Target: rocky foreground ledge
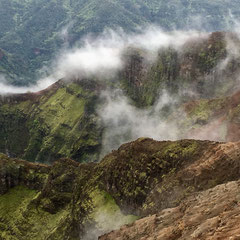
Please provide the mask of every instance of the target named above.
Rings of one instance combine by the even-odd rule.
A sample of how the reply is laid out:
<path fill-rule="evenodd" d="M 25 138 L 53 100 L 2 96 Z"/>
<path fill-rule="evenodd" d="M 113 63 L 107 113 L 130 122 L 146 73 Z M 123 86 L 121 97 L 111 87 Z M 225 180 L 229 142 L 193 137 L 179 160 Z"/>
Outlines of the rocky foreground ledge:
<path fill-rule="evenodd" d="M 130 225 L 125 225 L 120 229 L 104 235 L 99 238 L 101 240 L 150 240 L 154 239 L 158 240 L 181 239 L 205 239 L 217 240 L 221 239 L 236 240 L 240 240 L 240 181 L 235 181 L 225 184 L 219 185 L 214 188 L 198 193 L 192 195 L 182 202 L 178 207 L 166 209 L 148 217 L 141 219 Z"/>
<path fill-rule="evenodd" d="M 0 192 L 0 239 L 49 239 L 102 239 L 240 239 L 240 143 L 223 143 L 206 141 L 184 140 L 173 142 L 168 141 L 160 142 L 144 137 L 133 142 L 122 145 L 119 149 L 106 156 L 100 163 L 81 164 L 69 159 L 60 159 L 51 166 L 30 163 L 22 160 L 8 158 L 4 155 L 0 155 L 0 177 L 1 181 Z"/>

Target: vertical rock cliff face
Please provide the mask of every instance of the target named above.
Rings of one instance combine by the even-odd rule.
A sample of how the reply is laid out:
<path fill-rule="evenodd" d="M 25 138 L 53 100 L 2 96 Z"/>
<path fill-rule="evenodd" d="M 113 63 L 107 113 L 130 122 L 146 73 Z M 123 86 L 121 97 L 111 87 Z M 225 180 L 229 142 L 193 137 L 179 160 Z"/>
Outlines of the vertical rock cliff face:
<path fill-rule="evenodd" d="M 161 240 L 180 239 L 206 239 L 210 240 L 225 239 L 240 239 L 240 231 L 239 216 L 240 208 L 239 206 L 240 182 L 236 181 L 221 185 L 209 190 L 199 193 L 187 198 L 179 207 L 166 209 L 156 214 L 137 221 L 133 224 L 124 226 L 119 230 L 107 234 L 100 237 L 99 240 L 120 240 L 157 239 Z"/>
<path fill-rule="evenodd" d="M 193 91 L 203 97 L 211 98 L 217 95 L 222 91 L 225 91 L 225 93 L 233 87 L 240 69 L 237 67 L 232 67 L 238 65 L 238 60 L 234 59 L 221 71 L 220 67 L 227 56 L 227 34 L 220 32 L 216 32 L 211 34 L 208 38 L 198 39 L 191 40 L 185 43 L 181 50 L 173 47 L 164 48 L 160 50 L 154 62 L 148 61 L 146 59 L 146 52 L 138 50 L 129 50 L 125 57 L 126 57 L 126 68 L 121 74 L 123 88 L 134 102 L 137 106 L 144 107 L 152 105 L 163 89 L 167 90 L 172 94 L 178 94 L 184 91 L 189 92 Z M 236 39 L 234 35 L 229 37 Z M 226 79 L 228 79 L 228 83 L 226 83 Z"/>

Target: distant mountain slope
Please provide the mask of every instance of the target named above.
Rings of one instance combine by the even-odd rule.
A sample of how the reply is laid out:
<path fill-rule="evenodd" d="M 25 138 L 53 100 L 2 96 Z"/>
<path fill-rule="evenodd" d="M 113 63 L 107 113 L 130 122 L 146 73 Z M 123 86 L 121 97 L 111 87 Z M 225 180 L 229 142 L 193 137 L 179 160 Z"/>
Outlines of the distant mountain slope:
<path fill-rule="evenodd" d="M 6 66 L 4 62 L 0 61 L 0 72 L 7 74 L 10 82 L 17 84 L 25 85 L 29 82 L 33 82 L 37 75 L 35 71 L 40 69 L 43 65 L 47 63 L 62 46 L 67 40 L 71 46 L 83 36 L 90 33 L 99 34 L 106 28 L 111 28 L 115 29 L 120 27 L 127 31 L 135 31 L 138 26 L 143 27 L 150 23 L 154 23 L 166 29 L 197 28 L 202 27 L 210 31 L 231 29 L 232 21 L 230 16 L 230 12 L 235 16 L 240 16 L 240 3 L 237 1 L 215 1 L 183 0 L 179 1 L 173 0 L 169 1 L 121 0 L 91 0 L 87 1 L 83 0 L 79 1 L 73 0 L 53 0 L 49 1 L 45 0 L 40 1 L 34 0 L 29 1 L 21 0 L 8 1 L 6 0 L 0 0 L 0 47 L 7 53 L 12 56 L 14 65 L 12 68 Z M 69 25 L 69 33 L 68 37 L 61 33 Z"/>

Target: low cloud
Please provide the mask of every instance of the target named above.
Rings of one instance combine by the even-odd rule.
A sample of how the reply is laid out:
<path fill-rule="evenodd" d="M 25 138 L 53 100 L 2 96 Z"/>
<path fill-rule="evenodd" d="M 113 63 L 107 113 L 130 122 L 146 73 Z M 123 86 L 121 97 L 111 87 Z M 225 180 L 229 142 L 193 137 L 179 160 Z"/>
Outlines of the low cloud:
<path fill-rule="evenodd" d="M 3 77 L 0 78 L 0 94 L 12 93 L 35 92 L 45 88 L 62 78 L 70 80 L 75 79 L 88 78 L 90 82 L 91 79 L 106 80 L 114 78 L 118 72 L 125 66 L 123 55 L 127 49 L 132 47 L 142 49 L 148 53 L 147 57 L 154 60 L 159 50 L 163 48 L 171 47 L 181 52 L 182 48 L 188 41 L 197 39 L 196 41 L 207 38 L 210 34 L 193 31 L 179 31 L 165 32 L 155 26 L 150 26 L 144 30 L 140 30 L 134 34 L 127 34 L 120 30 L 118 32 L 109 30 L 104 32 L 102 35 L 94 39 L 89 36 L 81 41 L 81 47 L 62 50 L 49 68 L 53 69 L 51 75 L 38 81 L 36 85 L 25 87 L 8 86 Z M 177 119 L 166 119 L 163 113 L 165 107 L 170 106 L 172 112 L 176 111 L 175 106 L 179 103 L 179 99 L 165 92 L 161 95 L 153 107 L 146 109 L 139 109 L 133 105 L 129 99 L 119 90 L 102 92 L 102 94 L 105 104 L 98 109 L 99 115 L 105 128 L 103 142 L 103 146 L 102 155 L 120 146 L 122 143 L 134 140 L 139 137 L 150 137 L 159 140 L 176 140 L 181 138 Z M 224 79 L 225 74 L 221 74 L 226 68 L 231 59 L 240 56 L 238 44 L 239 44 L 239 38 L 227 38 L 227 57 L 218 64 L 213 71 L 215 75 L 218 71 L 218 81 L 228 81 L 228 79 Z M 179 94 L 183 96 L 187 95 L 192 98 L 198 97 L 194 89 L 183 89 Z M 208 83 L 217 77 L 207 73 L 206 78 Z M 183 111 L 181 116 L 185 117 Z"/>
<path fill-rule="evenodd" d="M 66 77 L 69 79 L 80 79 L 84 77 L 92 78 L 105 79 L 113 78 L 117 72 L 124 66 L 124 60 L 122 59 L 122 55 L 125 50 L 130 47 L 146 50 L 148 56 L 154 58 L 156 55 L 159 49 L 170 46 L 174 48 L 178 49 L 189 39 L 206 37 L 208 34 L 195 31 L 186 31 L 188 32 L 181 31 L 165 32 L 158 28 L 153 26 L 151 26 L 146 29 L 141 31 L 137 34 L 126 34 L 120 30 L 117 32 L 110 30 L 106 31 L 96 39 L 94 39 L 87 37 L 83 40 L 82 47 L 73 49 L 62 53 L 58 57 L 58 59 L 55 64 L 55 69 L 62 77 Z"/>
<path fill-rule="evenodd" d="M 2 75 L 1 77 L 0 75 L 0 94 L 2 95 L 17 94 L 31 92 L 37 92 L 46 88 L 53 84 L 56 81 L 54 77 L 47 77 L 39 80 L 36 84 L 25 87 L 21 87 L 10 85 L 7 82 L 6 78 Z"/>
<path fill-rule="evenodd" d="M 68 79 L 68 80 L 85 78 L 104 79 L 114 78 L 115 74 L 125 65 L 122 56 L 124 51 L 130 47 L 138 48 L 146 50 L 149 56 L 154 59 L 159 49 L 170 46 L 179 50 L 183 44 L 190 39 L 197 38 L 195 39 L 206 37 L 208 34 L 195 31 L 179 31 L 165 32 L 155 26 L 149 26 L 149 27 L 134 34 L 127 34 L 120 30 L 118 32 L 110 30 L 105 31 L 102 35 L 94 39 L 92 37 L 88 36 L 79 43 L 81 47 L 69 49 L 63 48 L 57 55 L 48 68 L 51 69 L 51 73 L 48 77 L 38 80 L 36 84 L 28 87 L 17 87 L 8 85 L 6 81 L 0 81 L 1 87 L 0 94 L 23 93 L 30 91 L 37 92 L 47 87 L 51 84 L 62 78 Z M 68 28 L 63 29 L 62 35 L 66 37 Z"/>
<path fill-rule="evenodd" d="M 120 90 L 119 91 L 111 92 L 108 91 L 103 93 L 101 97 L 105 99 L 105 104 L 99 109 L 98 113 L 102 120 L 105 128 L 105 132 L 103 137 L 102 146 L 103 144 L 102 154 L 103 156 L 107 153 L 114 149 L 118 148 L 122 144 L 134 140 L 140 137 L 148 137 L 153 138 L 157 140 L 175 140 L 179 138 L 179 130 L 178 125 L 176 120 L 170 120 L 163 117 L 163 112 L 164 107 L 172 107 L 171 112 L 174 111 L 177 100 L 173 98 L 166 92 L 162 94 L 154 106 L 148 109 L 139 109 L 132 105 L 127 97 L 126 98 Z"/>

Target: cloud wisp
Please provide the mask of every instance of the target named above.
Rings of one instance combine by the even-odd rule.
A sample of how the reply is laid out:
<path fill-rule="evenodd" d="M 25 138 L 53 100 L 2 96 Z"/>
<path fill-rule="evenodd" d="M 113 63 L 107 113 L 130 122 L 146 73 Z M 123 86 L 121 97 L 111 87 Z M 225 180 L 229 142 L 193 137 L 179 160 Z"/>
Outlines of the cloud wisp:
<path fill-rule="evenodd" d="M 30 92 L 37 92 L 46 88 L 56 82 L 55 78 L 52 76 L 48 76 L 50 77 L 43 78 L 37 81 L 36 84 L 24 87 L 20 87 L 8 84 L 4 76 L 2 75 L 0 75 L 0 95 L 18 94 Z"/>
<path fill-rule="evenodd" d="M 127 97 L 125 97 L 121 91 L 115 91 L 113 92 L 107 91 L 102 94 L 102 98 L 105 99 L 105 103 L 100 109 L 99 107 L 98 113 L 102 120 L 105 129 L 102 143 L 103 147 L 102 152 L 102 156 L 114 149 L 118 148 L 122 144 L 136 139 L 140 137 L 148 137 L 153 138 L 157 140 L 175 140 L 179 138 L 179 130 L 177 122 L 178 121 L 166 119 L 163 116 L 162 111 L 166 106 L 171 107 L 173 112 L 177 101 L 173 98 L 166 92 L 164 92 L 153 107 L 148 109 L 139 109 L 132 105 Z"/>
<path fill-rule="evenodd" d="M 67 80 L 86 78 L 90 79 L 92 78 L 103 79 L 114 78 L 115 74 L 125 65 L 122 56 L 123 52 L 129 47 L 139 48 L 147 51 L 151 57 L 154 57 L 159 49 L 170 46 L 179 50 L 183 44 L 190 39 L 195 38 L 201 38 L 207 36 L 207 34 L 195 31 L 181 31 L 163 32 L 160 28 L 153 26 L 149 26 L 149 27 L 134 34 L 127 34 L 119 30 L 118 32 L 110 30 L 106 31 L 101 35 L 94 39 L 88 36 L 81 41 L 80 47 L 77 47 L 69 49 L 65 47 L 59 51 L 56 58 L 52 62 L 49 67 L 51 74 L 47 77 L 45 77 L 37 81 L 36 84 L 28 87 L 18 87 L 9 85 L 2 77 L 0 81 L 0 94 L 8 94 L 32 92 L 36 92 L 42 90 L 62 78 L 69 79 Z"/>

